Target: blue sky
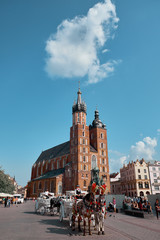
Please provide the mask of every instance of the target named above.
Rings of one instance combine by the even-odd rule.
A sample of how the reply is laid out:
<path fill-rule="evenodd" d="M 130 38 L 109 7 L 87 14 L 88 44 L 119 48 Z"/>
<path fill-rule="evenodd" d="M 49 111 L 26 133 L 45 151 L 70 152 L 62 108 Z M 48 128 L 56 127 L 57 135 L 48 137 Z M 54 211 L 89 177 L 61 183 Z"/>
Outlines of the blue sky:
<path fill-rule="evenodd" d="M 112 1 L 80 0 L 50 0 L 18 1 L 0 0 L 0 7 L 0 164 L 6 173 L 16 177 L 18 184 L 25 185 L 30 178 L 32 166 L 42 151 L 69 140 L 69 134 L 72 121 L 72 105 L 77 96 L 78 81 L 81 81 L 82 96 L 87 105 L 87 125 L 91 123 L 94 117 L 94 111 L 97 105 L 101 120 L 106 123 L 108 134 L 108 144 L 110 167 L 111 172 L 119 170 L 123 163 L 143 157 L 147 160 L 160 160 L 159 140 L 160 128 L 160 96 L 159 92 L 160 86 L 160 31 L 159 27 L 160 19 L 160 0 L 116 0 Z"/>

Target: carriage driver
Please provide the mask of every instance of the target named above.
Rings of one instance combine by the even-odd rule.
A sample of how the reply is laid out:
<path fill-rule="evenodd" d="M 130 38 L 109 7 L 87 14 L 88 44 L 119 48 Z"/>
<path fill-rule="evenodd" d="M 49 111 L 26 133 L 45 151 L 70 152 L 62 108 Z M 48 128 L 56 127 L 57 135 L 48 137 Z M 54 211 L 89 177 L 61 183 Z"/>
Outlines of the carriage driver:
<path fill-rule="evenodd" d="M 76 199 L 80 199 L 81 197 L 81 190 L 79 185 L 77 185 L 77 187 L 75 191 L 75 193 Z"/>

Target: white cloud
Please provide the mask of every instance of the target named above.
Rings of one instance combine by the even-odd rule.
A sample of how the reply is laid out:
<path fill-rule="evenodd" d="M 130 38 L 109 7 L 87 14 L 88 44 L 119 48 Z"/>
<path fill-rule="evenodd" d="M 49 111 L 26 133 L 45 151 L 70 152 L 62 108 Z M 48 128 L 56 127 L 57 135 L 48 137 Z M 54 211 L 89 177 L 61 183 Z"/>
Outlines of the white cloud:
<path fill-rule="evenodd" d="M 123 167 L 123 164 L 125 164 L 127 159 L 127 156 L 124 156 L 120 158 L 120 161 Z"/>
<path fill-rule="evenodd" d="M 103 51 L 102 49 L 102 53 L 105 53 L 109 51 L 108 49 L 104 49 Z"/>
<path fill-rule="evenodd" d="M 58 26 L 57 31 L 54 35 L 51 35 L 46 44 L 47 59 L 46 60 L 46 66 L 45 68 L 50 77 L 58 76 L 67 78 L 78 77 L 83 77 L 88 75 L 88 83 L 96 83 L 109 76 L 114 70 L 114 66 L 120 62 L 112 60 L 108 60 L 107 62 L 101 64 L 98 55 L 98 49 L 104 46 L 108 39 L 113 36 L 112 31 L 117 28 L 118 19 L 116 16 L 116 12 L 115 5 L 111 3 L 111 0 L 106 0 L 102 3 L 99 3 L 90 8 L 86 16 L 80 17 L 76 17 L 71 20 L 65 20 Z"/>
<path fill-rule="evenodd" d="M 120 152 L 116 150 L 109 150 L 111 149 L 108 150 L 109 154 L 114 154 L 114 155 L 119 157 L 120 156 L 125 155 Z"/>
<path fill-rule="evenodd" d="M 144 139 L 143 137 L 143 141 L 140 141 L 136 143 L 137 144 L 131 146 L 129 159 L 132 160 L 133 160 L 144 158 L 146 160 L 153 160 L 153 157 L 155 153 L 155 147 L 157 146 L 157 142 L 156 138 L 145 137 Z"/>
<path fill-rule="evenodd" d="M 109 150 L 109 159 L 110 173 L 119 171 L 123 164 L 125 160 L 124 155 L 124 154 L 116 150 Z"/>
<path fill-rule="evenodd" d="M 136 145 L 132 145 L 129 151 L 129 155 L 125 155 L 117 151 L 113 151 L 111 150 L 109 151 L 110 159 L 110 172 L 116 171 L 114 172 L 120 171 L 120 167 L 121 168 L 124 166 L 122 165 L 132 161 L 136 161 L 137 159 L 141 160 L 143 157 L 145 161 L 150 161 L 154 159 L 155 151 L 155 149 L 157 145 L 157 140 L 156 138 L 146 137 L 141 141 L 139 141 L 134 144 Z"/>
<path fill-rule="evenodd" d="M 157 129 L 157 135 L 160 135 L 160 129 Z"/>

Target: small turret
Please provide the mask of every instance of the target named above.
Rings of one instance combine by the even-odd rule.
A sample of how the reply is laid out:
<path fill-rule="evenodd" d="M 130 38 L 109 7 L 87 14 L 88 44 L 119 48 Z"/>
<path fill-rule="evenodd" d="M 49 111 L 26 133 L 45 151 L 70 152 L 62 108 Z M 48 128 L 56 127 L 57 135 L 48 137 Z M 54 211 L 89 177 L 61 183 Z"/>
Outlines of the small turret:
<path fill-rule="evenodd" d="M 95 113 L 95 118 L 92 123 L 93 124 L 89 126 L 91 130 L 91 128 L 97 128 L 95 127 L 102 128 L 106 129 L 106 125 L 102 123 L 102 122 L 99 118 L 99 112 L 96 108 Z"/>

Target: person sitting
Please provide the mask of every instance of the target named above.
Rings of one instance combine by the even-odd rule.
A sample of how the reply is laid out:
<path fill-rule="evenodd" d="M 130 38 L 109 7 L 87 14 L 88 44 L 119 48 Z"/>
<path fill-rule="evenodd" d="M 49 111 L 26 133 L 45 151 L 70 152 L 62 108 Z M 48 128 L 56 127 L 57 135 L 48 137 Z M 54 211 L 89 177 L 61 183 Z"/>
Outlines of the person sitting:
<path fill-rule="evenodd" d="M 148 212 L 148 205 L 146 201 L 145 201 L 143 205 L 143 211 Z"/>
<path fill-rule="evenodd" d="M 138 205 L 140 211 L 144 210 L 143 209 L 142 202 L 141 199 Z"/>
<path fill-rule="evenodd" d="M 44 193 L 47 197 L 49 193 L 48 189 L 44 192 Z"/>
<path fill-rule="evenodd" d="M 132 209 L 135 210 L 139 210 L 138 203 L 135 201 L 132 206 Z"/>
<path fill-rule="evenodd" d="M 114 207 L 112 203 L 110 201 L 109 203 L 108 210 L 109 212 L 113 212 L 114 211 Z"/>
<path fill-rule="evenodd" d="M 77 187 L 75 191 L 75 198 L 78 199 L 82 199 L 81 190 L 78 184 Z"/>
<path fill-rule="evenodd" d="M 112 201 L 113 204 L 115 214 L 116 212 L 116 200 L 113 196 L 113 203 Z"/>

